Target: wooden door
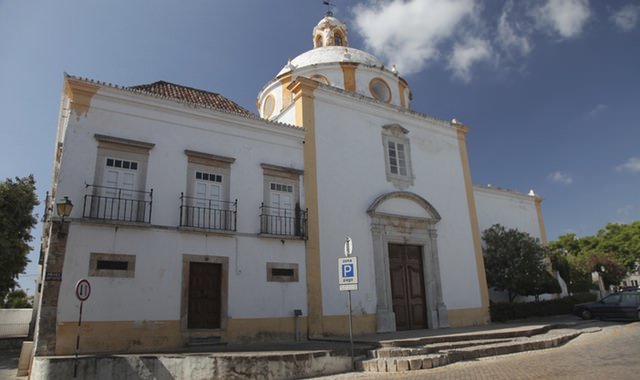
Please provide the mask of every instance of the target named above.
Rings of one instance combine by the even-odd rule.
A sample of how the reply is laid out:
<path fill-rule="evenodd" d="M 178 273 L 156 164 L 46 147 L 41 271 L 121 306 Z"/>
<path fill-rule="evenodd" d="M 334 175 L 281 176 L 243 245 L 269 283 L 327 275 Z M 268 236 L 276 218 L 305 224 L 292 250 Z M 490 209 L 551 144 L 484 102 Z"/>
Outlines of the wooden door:
<path fill-rule="evenodd" d="M 221 327 L 221 286 L 222 264 L 191 262 L 189 270 L 189 293 L 188 297 L 189 301 L 188 312 L 188 328 L 201 329 L 213 329 Z"/>
<path fill-rule="evenodd" d="M 426 300 L 424 288 L 424 275 L 422 263 L 422 247 L 410 245 L 389 244 L 389 259 L 393 310 L 396 318 L 396 330 L 406 330 L 427 328 Z"/>

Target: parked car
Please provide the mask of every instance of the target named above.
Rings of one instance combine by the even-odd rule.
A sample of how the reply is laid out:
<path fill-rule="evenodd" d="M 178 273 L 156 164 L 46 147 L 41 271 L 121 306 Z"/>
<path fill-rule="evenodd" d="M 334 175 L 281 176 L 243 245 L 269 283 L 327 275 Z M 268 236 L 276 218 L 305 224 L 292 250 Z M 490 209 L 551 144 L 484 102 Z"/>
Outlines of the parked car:
<path fill-rule="evenodd" d="M 585 319 L 597 318 L 599 319 L 640 320 L 640 292 L 636 291 L 626 291 L 609 295 L 596 302 L 578 304 L 574 306 L 574 314 Z"/>

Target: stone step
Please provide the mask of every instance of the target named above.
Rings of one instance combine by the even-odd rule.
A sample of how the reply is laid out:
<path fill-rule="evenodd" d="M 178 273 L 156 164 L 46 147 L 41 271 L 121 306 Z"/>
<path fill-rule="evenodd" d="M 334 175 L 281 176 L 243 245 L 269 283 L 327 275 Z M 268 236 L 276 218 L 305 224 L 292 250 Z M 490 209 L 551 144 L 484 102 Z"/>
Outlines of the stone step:
<path fill-rule="evenodd" d="M 490 339 L 486 340 L 475 340 L 455 342 L 447 342 L 415 347 L 385 347 L 368 351 L 368 358 L 381 358 L 400 357 L 424 355 L 438 352 L 444 350 L 490 344 L 499 343 L 511 341 L 511 339 Z"/>
<path fill-rule="evenodd" d="M 553 329 L 562 327 L 551 325 L 532 326 L 528 326 L 517 328 L 493 331 L 486 331 L 464 334 L 441 335 L 383 341 L 380 342 L 381 347 L 402 347 L 421 346 L 442 343 L 446 343 L 473 340 L 500 339 L 510 339 L 520 337 L 526 337 L 543 334 Z"/>
<path fill-rule="evenodd" d="M 398 349 L 402 353 L 414 353 L 414 355 L 400 356 L 383 356 L 389 351 L 389 347 L 378 350 L 384 350 L 382 356 L 377 352 L 373 358 L 362 361 L 356 365 L 361 371 L 370 372 L 393 372 L 408 371 L 434 368 L 461 361 L 520 352 L 550 348 L 559 346 L 580 335 L 580 331 L 572 330 L 542 334 L 538 336 L 515 338 L 507 341 L 495 342 L 485 341 L 479 344 L 455 348 L 440 348 L 439 352 L 422 354 L 420 348 L 412 348 Z"/>

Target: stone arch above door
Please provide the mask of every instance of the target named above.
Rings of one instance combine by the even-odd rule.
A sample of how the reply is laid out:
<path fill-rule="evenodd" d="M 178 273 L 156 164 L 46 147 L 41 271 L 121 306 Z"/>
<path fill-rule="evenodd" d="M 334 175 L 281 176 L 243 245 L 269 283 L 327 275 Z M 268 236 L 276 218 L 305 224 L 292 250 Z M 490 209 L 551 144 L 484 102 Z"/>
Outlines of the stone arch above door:
<path fill-rule="evenodd" d="M 437 244 L 437 230 L 436 225 L 442 218 L 434 206 L 422 197 L 414 193 L 403 191 L 397 191 L 384 194 L 375 199 L 366 211 L 370 217 L 371 225 L 376 285 L 377 304 L 376 315 L 378 332 L 396 331 L 396 323 L 392 302 L 389 256 L 389 244 L 417 245 L 422 247 L 423 265 L 428 321 L 428 328 L 437 328 L 448 327 L 447 309 L 443 301 Z"/>
<path fill-rule="evenodd" d="M 404 217 L 422 218 L 428 220 L 434 224 L 441 220 L 441 216 L 437 211 L 430 203 L 420 196 L 414 193 L 403 191 L 397 191 L 395 192 L 387 193 L 380 196 L 369 206 L 367 212 L 370 216 L 377 215 L 396 215 Z"/>

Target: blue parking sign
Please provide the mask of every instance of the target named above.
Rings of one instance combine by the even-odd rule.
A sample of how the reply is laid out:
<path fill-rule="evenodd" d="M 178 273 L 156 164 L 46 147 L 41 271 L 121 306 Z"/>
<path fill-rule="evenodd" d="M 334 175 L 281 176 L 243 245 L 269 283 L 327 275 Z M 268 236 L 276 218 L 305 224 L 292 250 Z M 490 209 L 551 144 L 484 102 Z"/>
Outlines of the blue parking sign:
<path fill-rule="evenodd" d="M 352 264 L 343 264 L 342 267 L 342 277 L 347 278 L 352 278 L 354 275 L 354 265 Z"/>
<path fill-rule="evenodd" d="M 347 258 L 339 258 L 338 269 L 339 281 L 339 285 L 356 284 L 358 283 L 357 264 L 357 258 L 352 256 Z"/>

